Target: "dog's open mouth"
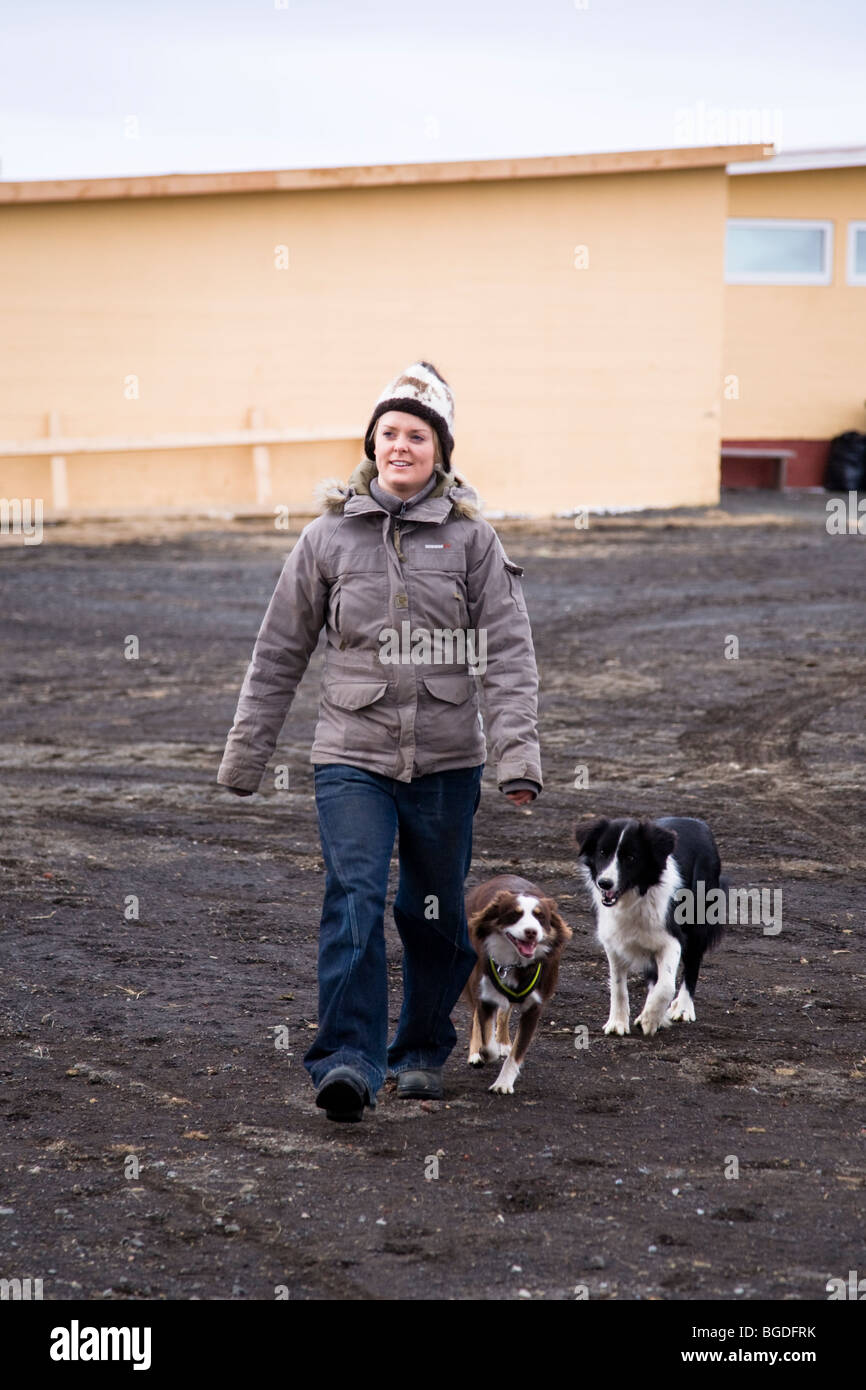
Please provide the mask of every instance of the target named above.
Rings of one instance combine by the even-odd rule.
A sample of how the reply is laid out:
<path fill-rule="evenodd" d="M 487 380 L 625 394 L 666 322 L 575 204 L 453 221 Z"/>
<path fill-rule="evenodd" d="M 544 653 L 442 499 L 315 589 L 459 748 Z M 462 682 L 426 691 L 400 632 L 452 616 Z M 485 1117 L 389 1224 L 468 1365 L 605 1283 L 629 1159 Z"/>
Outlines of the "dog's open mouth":
<path fill-rule="evenodd" d="M 523 957 L 530 959 L 534 955 L 537 945 L 537 941 L 533 938 L 529 940 L 522 940 L 513 936 L 509 933 L 506 933 L 509 939 Z"/>
<path fill-rule="evenodd" d="M 603 905 L 608 906 L 614 906 L 620 895 L 618 890 L 614 889 L 604 890 L 606 889 L 599 889 Z"/>

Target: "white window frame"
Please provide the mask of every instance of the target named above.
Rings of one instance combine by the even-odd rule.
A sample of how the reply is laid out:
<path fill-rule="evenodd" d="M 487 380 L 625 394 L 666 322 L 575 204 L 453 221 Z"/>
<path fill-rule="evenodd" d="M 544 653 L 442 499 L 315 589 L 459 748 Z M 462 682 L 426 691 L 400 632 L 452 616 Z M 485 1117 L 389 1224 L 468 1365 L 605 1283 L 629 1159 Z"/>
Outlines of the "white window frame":
<path fill-rule="evenodd" d="M 821 229 L 825 232 L 824 247 L 824 264 L 820 272 L 737 272 L 725 270 L 725 283 L 737 284 L 792 285 L 830 285 L 832 281 L 834 226 L 833 220 L 772 218 L 750 218 L 728 217 L 726 221 L 726 232 L 728 226 L 735 225 L 744 227 L 763 228 Z"/>
<path fill-rule="evenodd" d="M 848 230 L 847 269 L 847 284 L 855 286 L 866 286 L 866 273 L 862 272 L 858 274 L 855 267 L 855 252 L 857 231 L 866 232 L 866 221 L 849 221 Z"/>

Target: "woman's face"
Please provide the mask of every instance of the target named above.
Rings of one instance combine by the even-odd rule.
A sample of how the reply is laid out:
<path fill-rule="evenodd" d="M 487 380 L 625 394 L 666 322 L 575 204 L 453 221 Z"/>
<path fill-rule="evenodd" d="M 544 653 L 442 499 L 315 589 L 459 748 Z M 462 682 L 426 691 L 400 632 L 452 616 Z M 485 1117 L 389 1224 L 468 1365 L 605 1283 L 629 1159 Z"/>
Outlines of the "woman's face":
<path fill-rule="evenodd" d="M 387 491 L 399 497 L 409 497 L 415 494 L 428 482 L 434 471 L 435 454 L 433 429 L 427 422 L 408 412 L 390 411 L 383 414 L 377 423 L 375 438 L 375 455 L 380 485 Z"/>

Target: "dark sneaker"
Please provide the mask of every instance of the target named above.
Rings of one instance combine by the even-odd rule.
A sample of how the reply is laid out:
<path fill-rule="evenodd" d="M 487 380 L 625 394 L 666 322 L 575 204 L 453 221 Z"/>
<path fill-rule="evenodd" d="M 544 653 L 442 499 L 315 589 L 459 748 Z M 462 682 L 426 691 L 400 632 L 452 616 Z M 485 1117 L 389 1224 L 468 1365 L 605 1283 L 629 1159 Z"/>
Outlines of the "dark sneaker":
<path fill-rule="evenodd" d="M 399 1098 L 407 1099 L 411 1098 L 420 1099 L 443 1099 L 442 1068 L 432 1068 L 430 1069 L 407 1070 L 397 1073 L 397 1094 Z"/>
<path fill-rule="evenodd" d="M 365 1105 L 371 1105 L 371 1100 L 367 1086 L 362 1076 L 352 1068 L 345 1066 L 339 1066 L 328 1073 L 316 1094 L 316 1106 L 326 1110 L 327 1118 L 334 1121 L 357 1122 L 362 1119 Z"/>

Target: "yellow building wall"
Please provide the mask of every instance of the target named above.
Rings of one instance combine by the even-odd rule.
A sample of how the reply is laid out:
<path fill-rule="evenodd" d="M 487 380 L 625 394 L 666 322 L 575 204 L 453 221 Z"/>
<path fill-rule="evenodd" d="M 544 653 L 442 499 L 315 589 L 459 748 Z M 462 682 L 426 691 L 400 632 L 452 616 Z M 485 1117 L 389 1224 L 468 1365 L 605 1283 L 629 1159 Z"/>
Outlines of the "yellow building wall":
<path fill-rule="evenodd" d="M 725 285 L 724 376 L 735 376 L 738 399 L 723 399 L 722 434 L 725 439 L 826 439 L 849 429 L 866 430 L 866 287 L 846 284 L 848 221 L 866 219 L 866 168 L 840 168 L 786 173 L 743 175 L 729 178 L 729 217 L 822 219 L 834 222 L 833 279 L 829 286 Z"/>
<path fill-rule="evenodd" d="M 274 429 L 356 431 L 356 441 L 270 446 L 274 504 L 309 513 L 313 486 L 322 476 L 349 476 L 376 398 L 392 375 L 418 356 L 434 362 L 456 392 L 454 468 L 478 488 L 489 510 L 542 516 L 586 506 L 657 507 L 714 503 L 718 497 L 726 175 L 719 169 L 206 196 L 16 205 L 0 208 L 0 293 L 5 307 L 0 438 L 23 439 L 45 435 L 48 411 L 57 411 L 65 436 L 118 436 L 224 431 L 245 427 L 251 407 Z M 256 493 L 251 449 L 236 447 L 68 457 L 69 508 L 73 512 L 254 508 Z M 46 460 L 0 459 L 0 496 L 42 495 L 51 514 Z M 279 269 L 280 247 L 287 247 L 288 269 Z"/>

